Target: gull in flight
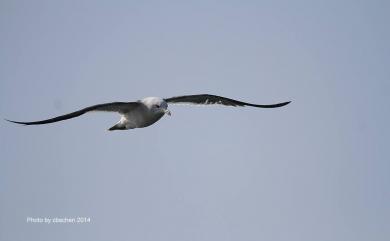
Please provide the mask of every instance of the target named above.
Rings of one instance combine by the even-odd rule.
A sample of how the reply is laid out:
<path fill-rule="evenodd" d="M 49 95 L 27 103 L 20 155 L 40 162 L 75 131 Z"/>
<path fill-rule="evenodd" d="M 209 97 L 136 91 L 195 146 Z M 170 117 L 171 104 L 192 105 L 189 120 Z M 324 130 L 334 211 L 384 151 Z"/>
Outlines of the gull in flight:
<path fill-rule="evenodd" d="M 199 95 L 189 95 L 173 97 L 164 99 L 157 97 L 149 97 L 133 102 L 116 102 L 94 105 L 71 113 L 40 121 L 26 122 L 7 120 L 7 121 L 19 124 L 28 125 L 36 125 L 47 124 L 77 117 L 89 112 L 95 111 L 112 112 L 116 112 L 121 115 L 121 119 L 115 125 L 108 129 L 109 131 L 118 130 L 124 130 L 147 127 L 155 123 L 166 114 L 170 116 L 172 114 L 168 109 L 168 104 L 182 104 L 205 105 L 217 104 L 220 105 L 238 107 L 248 106 L 262 108 L 275 108 L 284 106 L 290 103 L 290 101 L 276 104 L 262 105 L 248 103 L 224 97 L 207 94 L 201 94 Z"/>

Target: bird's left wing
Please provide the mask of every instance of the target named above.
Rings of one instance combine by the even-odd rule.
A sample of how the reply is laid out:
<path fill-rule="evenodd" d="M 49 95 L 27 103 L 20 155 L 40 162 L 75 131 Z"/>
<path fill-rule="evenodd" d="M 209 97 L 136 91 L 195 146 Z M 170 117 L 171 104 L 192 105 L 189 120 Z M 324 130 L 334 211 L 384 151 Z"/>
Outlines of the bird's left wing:
<path fill-rule="evenodd" d="M 140 103 L 138 102 L 114 102 L 110 103 L 107 103 L 90 106 L 80 110 L 70 113 L 52 118 L 44 120 L 38 121 L 28 122 L 24 122 L 8 120 L 7 121 L 19 124 L 28 125 L 38 125 L 51 123 L 65 120 L 77 117 L 82 115 L 88 112 L 94 111 L 117 112 L 121 114 L 124 114 L 129 112 L 140 105 Z"/>
<path fill-rule="evenodd" d="M 281 103 L 264 105 L 254 104 L 244 102 L 224 97 L 220 96 L 213 95 L 207 94 L 201 94 L 199 95 L 189 95 L 166 98 L 165 101 L 169 104 L 188 104 L 203 105 L 218 104 L 228 106 L 249 106 L 261 108 L 275 108 L 284 106 L 290 103 L 290 101 Z"/>

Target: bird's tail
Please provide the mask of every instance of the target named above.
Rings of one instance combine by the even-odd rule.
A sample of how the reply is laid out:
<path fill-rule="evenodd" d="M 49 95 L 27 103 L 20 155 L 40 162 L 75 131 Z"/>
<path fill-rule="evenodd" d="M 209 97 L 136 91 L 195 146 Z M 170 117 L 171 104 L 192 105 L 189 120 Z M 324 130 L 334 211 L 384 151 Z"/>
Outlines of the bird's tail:
<path fill-rule="evenodd" d="M 121 123 L 117 123 L 117 124 L 108 129 L 108 131 L 121 130 L 125 130 L 127 129 L 125 125 Z"/>

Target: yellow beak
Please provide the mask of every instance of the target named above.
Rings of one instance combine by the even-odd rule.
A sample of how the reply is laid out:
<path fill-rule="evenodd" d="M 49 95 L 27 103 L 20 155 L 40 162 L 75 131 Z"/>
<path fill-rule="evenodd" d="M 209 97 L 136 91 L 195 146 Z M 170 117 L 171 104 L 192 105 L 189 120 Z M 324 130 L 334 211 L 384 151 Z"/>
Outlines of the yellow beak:
<path fill-rule="evenodd" d="M 170 116 L 171 116 L 171 112 L 167 109 L 164 110 L 165 114 L 166 114 Z"/>

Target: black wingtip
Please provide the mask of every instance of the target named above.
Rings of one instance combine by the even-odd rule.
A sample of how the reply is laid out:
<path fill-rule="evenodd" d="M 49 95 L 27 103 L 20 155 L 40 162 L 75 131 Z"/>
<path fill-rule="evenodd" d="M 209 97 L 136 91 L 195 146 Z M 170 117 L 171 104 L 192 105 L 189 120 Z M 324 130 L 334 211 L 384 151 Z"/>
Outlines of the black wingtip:
<path fill-rule="evenodd" d="M 261 105 L 253 104 L 245 103 L 245 105 L 250 106 L 262 108 L 277 108 L 282 107 L 289 104 L 290 103 L 292 102 L 290 101 L 286 101 L 288 102 L 284 102 L 275 104 L 265 105 Z"/>
<path fill-rule="evenodd" d="M 275 108 L 282 107 L 287 105 L 291 103 L 291 101 L 287 101 L 287 102 L 278 103 L 278 104 L 271 105 L 268 107 Z"/>
<path fill-rule="evenodd" d="M 281 106 L 283 106 L 287 105 L 291 103 L 291 101 L 289 101 L 282 103 L 283 105 Z"/>
<path fill-rule="evenodd" d="M 27 125 L 27 123 L 23 122 L 19 122 L 10 120 L 8 119 L 3 119 L 6 121 L 17 124 L 23 125 Z"/>

